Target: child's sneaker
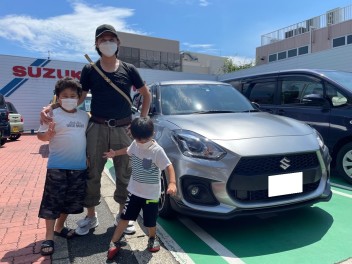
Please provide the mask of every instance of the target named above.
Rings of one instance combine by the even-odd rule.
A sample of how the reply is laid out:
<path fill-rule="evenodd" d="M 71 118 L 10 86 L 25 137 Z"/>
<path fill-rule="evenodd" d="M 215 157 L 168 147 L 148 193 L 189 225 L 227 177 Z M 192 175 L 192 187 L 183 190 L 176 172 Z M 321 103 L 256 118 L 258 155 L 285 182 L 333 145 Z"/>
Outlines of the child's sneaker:
<path fill-rule="evenodd" d="M 148 241 L 147 249 L 151 252 L 156 252 L 160 250 L 160 245 L 158 237 L 150 237 Z"/>
<path fill-rule="evenodd" d="M 110 245 L 109 249 L 107 253 L 107 258 L 108 260 L 112 260 L 121 248 L 122 247 L 121 242 L 121 237 L 120 240 L 119 240 L 115 242 L 110 242 Z"/>
<path fill-rule="evenodd" d="M 136 229 L 134 225 L 134 221 L 129 221 L 127 228 L 123 231 L 125 232 L 123 233 L 131 235 L 135 233 L 136 231 Z M 120 214 L 117 214 L 114 222 L 114 225 L 117 226 L 120 219 Z"/>
<path fill-rule="evenodd" d="M 96 212 L 94 217 L 90 217 L 86 216 L 85 218 L 78 221 L 77 222 L 78 228 L 75 229 L 75 233 L 78 235 L 84 235 L 88 234 L 90 229 L 97 227 L 99 224 L 97 214 Z"/>

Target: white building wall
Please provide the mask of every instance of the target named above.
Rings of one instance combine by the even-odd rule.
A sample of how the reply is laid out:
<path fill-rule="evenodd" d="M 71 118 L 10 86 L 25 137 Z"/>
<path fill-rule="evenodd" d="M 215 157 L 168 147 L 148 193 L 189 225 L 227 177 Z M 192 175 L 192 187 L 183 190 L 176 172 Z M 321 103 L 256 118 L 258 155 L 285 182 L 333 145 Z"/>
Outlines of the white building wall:
<path fill-rule="evenodd" d="M 24 130 L 37 130 L 39 126 L 39 117 L 42 107 L 48 105 L 53 96 L 53 91 L 57 80 L 65 76 L 71 76 L 79 79 L 80 73 L 85 63 L 72 62 L 52 60 L 13 56 L 4 55 L 0 55 L 0 71 L 1 75 L 0 82 L 0 93 L 4 95 L 6 100 L 12 102 L 24 118 Z M 165 71 L 146 69 L 139 69 L 140 74 L 147 84 L 158 81 L 186 79 L 196 79 L 217 80 L 215 75 L 194 74 L 179 72 Z"/>
<path fill-rule="evenodd" d="M 311 69 L 332 69 L 339 70 L 348 71 L 352 72 L 352 45 L 347 45 L 327 50 L 304 55 L 280 61 L 278 61 L 234 72 L 222 75 L 218 77 L 219 81 L 224 81 L 233 79 L 239 77 L 243 77 L 249 75 L 261 73 L 265 73 L 275 71 L 291 69 L 302 69 L 306 68 Z"/>

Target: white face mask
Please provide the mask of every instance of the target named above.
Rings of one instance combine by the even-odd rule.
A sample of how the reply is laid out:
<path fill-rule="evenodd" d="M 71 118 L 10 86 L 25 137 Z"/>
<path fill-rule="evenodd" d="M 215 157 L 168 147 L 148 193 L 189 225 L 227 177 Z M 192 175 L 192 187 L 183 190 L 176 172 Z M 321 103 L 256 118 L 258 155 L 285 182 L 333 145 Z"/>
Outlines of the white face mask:
<path fill-rule="evenodd" d="M 66 99 L 61 99 L 61 104 L 62 108 L 63 108 L 68 111 L 71 111 L 77 107 L 78 99 L 72 98 L 64 98 Z"/>
<path fill-rule="evenodd" d="M 153 141 L 154 140 L 151 140 L 145 143 L 142 143 L 136 142 L 138 147 L 142 149 L 148 149 L 151 145 L 152 147 Z"/>
<path fill-rule="evenodd" d="M 117 43 L 108 41 L 104 42 L 103 42 L 99 45 L 99 49 L 103 55 L 104 54 L 107 57 L 111 57 L 116 54 L 117 48 Z"/>

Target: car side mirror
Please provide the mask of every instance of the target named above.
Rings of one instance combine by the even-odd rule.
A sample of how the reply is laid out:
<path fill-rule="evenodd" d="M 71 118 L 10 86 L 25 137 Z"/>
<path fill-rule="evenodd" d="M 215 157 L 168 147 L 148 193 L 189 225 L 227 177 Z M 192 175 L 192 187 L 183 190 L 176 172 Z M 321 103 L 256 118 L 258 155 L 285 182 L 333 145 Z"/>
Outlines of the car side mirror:
<path fill-rule="evenodd" d="M 319 94 L 308 94 L 303 97 L 302 102 L 303 103 L 307 105 L 322 106 L 325 108 L 328 107 L 329 109 L 330 105 L 327 99 L 324 98 L 323 95 Z"/>
<path fill-rule="evenodd" d="M 251 102 L 252 106 L 257 110 L 260 110 L 260 105 L 259 104 L 255 102 Z"/>
<path fill-rule="evenodd" d="M 345 105 L 347 103 L 347 99 L 348 98 L 335 96 L 331 98 L 332 104 L 332 105 L 336 107 L 337 106 Z"/>

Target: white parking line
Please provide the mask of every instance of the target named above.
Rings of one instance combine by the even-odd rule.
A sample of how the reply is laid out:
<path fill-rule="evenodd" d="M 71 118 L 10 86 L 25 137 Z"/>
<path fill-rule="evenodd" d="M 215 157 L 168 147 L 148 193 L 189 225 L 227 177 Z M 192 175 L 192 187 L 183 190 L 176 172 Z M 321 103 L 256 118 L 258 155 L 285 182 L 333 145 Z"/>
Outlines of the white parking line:
<path fill-rule="evenodd" d="M 337 191 L 333 190 L 331 191 L 335 194 L 337 194 L 345 197 L 352 198 L 352 195 Z"/>
<path fill-rule="evenodd" d="M 334 183 L 331 183 L 331 186 L 340 188 L 345 189 L 351 191 L 352 191 L 352 188 L 348 186 L 338 184 Z"/>
<path fill-rule="evenodd" d="M 180 221 L 189 229 L 195 234 L 205 243 L 222 257 L 227 263 L 234 264 L 244 264 L 244 262 L 221 244 L 191 220 L 187 218 L 183 217 L 178 217 L 179 221 Z"/>

